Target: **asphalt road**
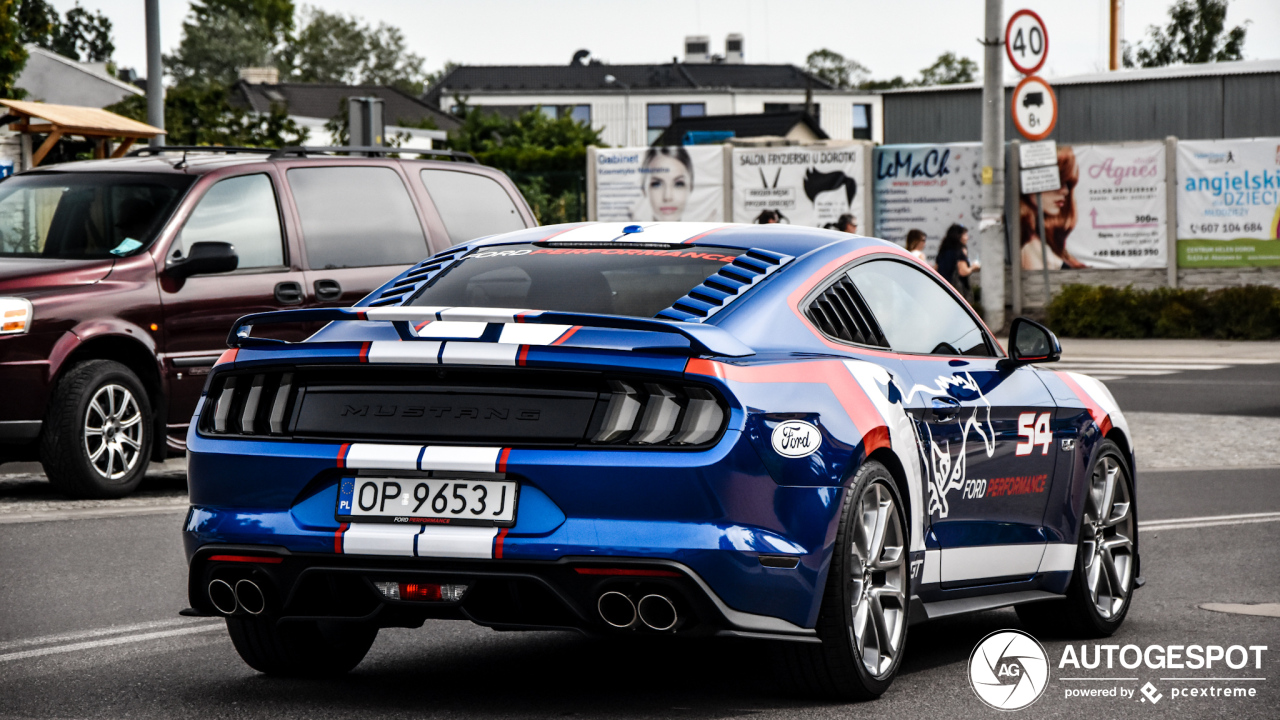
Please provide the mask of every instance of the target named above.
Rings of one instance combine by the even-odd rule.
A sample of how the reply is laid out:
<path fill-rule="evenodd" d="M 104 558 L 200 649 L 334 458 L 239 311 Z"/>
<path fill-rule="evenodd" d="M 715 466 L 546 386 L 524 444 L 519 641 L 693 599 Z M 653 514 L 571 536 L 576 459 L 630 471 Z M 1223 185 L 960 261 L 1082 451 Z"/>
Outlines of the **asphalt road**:
<path fill-rule="evenodd" d="M 154 495 L 157 504 L 122 517 L 93 516 L 104 506 L 46 500 L 38 480 L 0 480 L 0 501 L 29 502 L 52 520 L 17 522 L 0 517 L 0 717 L 404 717 L 833 717 L 943 718 L 995 716 L 970 690 L 965 668 L 976 643 L 991 631 L 1022 626 L 1009 609 L 913 626 L 900 676 L 883 699 L 861 706 L 818 703 L 792 697 L 771 679 L 772 644 L 748 641 L 596 641 L 565 633 L 501 633 L 459 622 L 434 621 L 417 630 L 384 630 L 366 660 L 344 679 L 322 682 L 271 679 L 254 673 L 238 659 L 220 620 L 179 618 L 175 612 L 185 606 L 185 564 L 179 540 L 182 512 L 164 508 L 182 485 L 172 466 L 149 480 L 144 498 Z M 1280 618 L 1205 611 L 1205 603 L 1280 603 L 1280 468 L 1240 469 L 1139 471 L 1139 495 L 1144 586 L 1117 636 L 1102 642 L 1041 635 L 1052 667 L 1048 691 L 1025 717 L 1133 717 L 1276 718 L 1280 696 Z M 1136 411 L 1280 416 L 1280 365 L 1237 367 L 1194 375 L 1118 379 L 1108 383 L 1124 408 Z M 1079 652 L 1082 644 L 1267 646 L 1260 669 L 1215 667 L 1213 672 L 1149 668 L 1084 670 L 1057 666 L 1068 642 Z M 1252 698 L 1174 698 L 1173 690 L 1214 686 L 1255 689 Z M 1134 692 L 1149 680 L 1160 696 L 1155 704 L 1137 696 L 1066 698 L 1067 691 L 1085 688 Z M 1169 525 L 1161 520 L 1246 516 Z"/>

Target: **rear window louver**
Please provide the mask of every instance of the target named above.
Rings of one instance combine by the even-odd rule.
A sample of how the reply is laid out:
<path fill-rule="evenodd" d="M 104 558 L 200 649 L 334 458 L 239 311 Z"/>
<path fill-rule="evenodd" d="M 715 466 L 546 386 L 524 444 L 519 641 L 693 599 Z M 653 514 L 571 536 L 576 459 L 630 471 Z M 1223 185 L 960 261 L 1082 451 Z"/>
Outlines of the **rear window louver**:
<path fill-rule="evenodd" d="M 688 322 L 701 322 L 728 306 L 733 300 L 790 261 L 794 257 L 760 249 L 750 249 L 676 301 L 670 307 L 659 312 L 655 317 Z"/>
<path fill-rule="evenodd" d="M 828 288 L 810 303 L 806 312 L 811 321 L 826 335 L 842 341 L 877 347 L 888 347 L 887 342 L 874 320 L 858 290 L 846 275 Z"/>
<path fill-rule="evenodd" d="M 399 305 L 412 296 L 440 273 L 466 254 L 466 248 L 459 247 L 442 252 L 417 265 L 392 283 L 390 287 L 378 294 L 374 300 L 367 305 L 370 307 L 382 307 Z"/>

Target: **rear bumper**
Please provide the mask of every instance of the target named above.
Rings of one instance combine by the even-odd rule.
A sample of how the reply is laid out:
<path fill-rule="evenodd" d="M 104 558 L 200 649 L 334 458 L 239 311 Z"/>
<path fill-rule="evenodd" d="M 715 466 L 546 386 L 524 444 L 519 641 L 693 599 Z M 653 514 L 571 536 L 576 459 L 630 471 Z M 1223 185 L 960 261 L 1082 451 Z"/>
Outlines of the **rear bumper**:
<path fill-rule="evenodd" d="M 612 627 L 602 619 L 596 603 L 603 593 L 619 592 L 637 600 L 653 593 L 670 599 L 679 615 L 675 627 L 665 632 L 686 636 L 730 636 L 816 642 L 815 632 L 776 618 L 732 610 L 691 567 L 672 561 L 567 557 L 557 561 L 488 561 L 433 559 L 409 560 L 290 552 L 282 548 L 236 545 L 210 545 L 202 547 L 192 559 L 189 589 L 191 606 L 199 615 L 222 615 L 209 600 L 208 585 L 217 579 L 233 584 L 248 578 L 264 590 L 267 614 L 282 623 L 318 619 L 364 623 L 382 627 L 416 627 L 427 619 L 460 619 L 503 630 L 564 629 L 595 635 L 653 631 L 639 621 L 627 628 Z M 467 585 L 462 600 L 426 602 L 388 599 L 374 587 L 374 582 L 411 582 Z M 637 573 L 623 576 L 595 574 L 602 569 Z M 245 562 L 241 552 L 270 562 Z M 233 562 L 219 559 L 230 556 L 239 559 Z"/>

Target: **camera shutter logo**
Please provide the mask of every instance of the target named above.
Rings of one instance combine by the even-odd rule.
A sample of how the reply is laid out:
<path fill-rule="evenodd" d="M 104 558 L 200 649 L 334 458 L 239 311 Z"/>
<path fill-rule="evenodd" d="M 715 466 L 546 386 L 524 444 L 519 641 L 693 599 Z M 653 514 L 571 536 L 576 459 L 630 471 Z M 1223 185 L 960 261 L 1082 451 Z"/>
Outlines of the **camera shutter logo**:
<path fill-rule="evenodd" d="M 970 684 L 980 700 L 994 709 L 1012 711 L 1027 707 L 1034 703 L 1044 694 L 1049 678 L 1049 665 L 1046 652 L 1041 644 L 1028 634 L 1014 630 L 1003 630 L 992 633 L 979 642 L 971 655 L 968 668 Z"/>

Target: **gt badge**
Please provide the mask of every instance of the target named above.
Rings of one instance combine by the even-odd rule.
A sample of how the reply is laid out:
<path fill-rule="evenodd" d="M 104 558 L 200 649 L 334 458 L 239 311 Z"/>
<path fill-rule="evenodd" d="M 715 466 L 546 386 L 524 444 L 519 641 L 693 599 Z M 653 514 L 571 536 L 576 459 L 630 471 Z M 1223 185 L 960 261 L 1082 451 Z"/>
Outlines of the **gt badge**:
<path fill-rule="evenodd" d="M 792 420 L 781 423 L 774 428 L 771 439 L 773 449 L 779 454 L 785 457 L 794 458 L 805 457 L 817 451 L 821 444 L 822 439 L 820 431 L 813 425 L 805 421 Z"/>

